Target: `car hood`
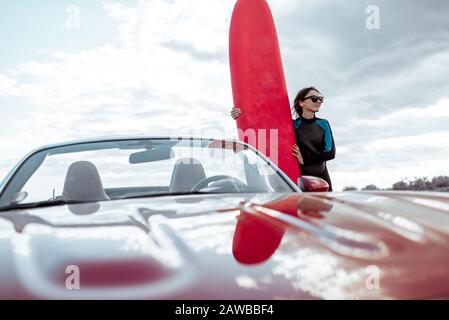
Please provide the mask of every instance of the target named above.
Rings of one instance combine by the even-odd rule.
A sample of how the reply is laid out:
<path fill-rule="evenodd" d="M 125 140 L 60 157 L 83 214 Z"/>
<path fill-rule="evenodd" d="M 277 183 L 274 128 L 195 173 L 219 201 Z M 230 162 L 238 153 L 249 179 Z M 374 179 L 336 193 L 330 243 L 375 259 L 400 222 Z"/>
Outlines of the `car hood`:
<path fill-rule="evenodd" d="M 273 299 L 405 299 L 449 297 L 449 195 L 436 193 L 390 192 L 313 193 L 309 194 L 246 194 L 171 196 L 123 200 L 0 212 L 0 299 Z"/>

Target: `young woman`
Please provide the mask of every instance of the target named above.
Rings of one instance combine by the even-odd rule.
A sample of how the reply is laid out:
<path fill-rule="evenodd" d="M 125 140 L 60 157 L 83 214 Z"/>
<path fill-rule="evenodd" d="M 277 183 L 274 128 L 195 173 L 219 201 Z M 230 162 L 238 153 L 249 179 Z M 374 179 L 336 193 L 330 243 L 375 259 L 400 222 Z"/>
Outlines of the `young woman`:
<path fill-rule="evenodd" d="M 324 99 L 320 92 L 315 87 L 308 87 L 300 90 L 296 96 L 293 106 L 298 117 L 293 122 L 297 144 L 292 147 L 292 155 L 296 157 L 299 163 L 302 175 L 309 175 L 321 178 L 328 182 L 329 186 L 329 191 L 332 191 L 332 183 L 327 169 L 326 162 L 335 158 L 335 145 L 330 125 L 328 121 L 324 119 L 318 118 L 314 115 L 319 111 Z M 230 115 L 236 120 L 242 113 L 240 108 L 233 108 Z"/>

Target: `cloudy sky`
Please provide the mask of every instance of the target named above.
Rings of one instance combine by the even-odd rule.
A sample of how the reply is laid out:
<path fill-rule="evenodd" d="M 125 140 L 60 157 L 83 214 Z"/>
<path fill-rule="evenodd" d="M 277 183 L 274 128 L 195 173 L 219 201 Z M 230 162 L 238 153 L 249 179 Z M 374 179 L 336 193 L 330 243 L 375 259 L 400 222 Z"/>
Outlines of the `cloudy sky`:
<path fill-rule="evenodd" d="M 64 1 L 0 0 L 0 180 L 28 150 L 49 143 L 98 136 L 132 133 L 154 135 L 189 134 L 235 138 L 237 134 L 235 124 L 229 116 L 229 110 L 233 106 L 227 53 L 229 24 L 235 0 L 130 0 L 102 1 L 82 0 Z M 386 188 L 398 180 L 420 176 L 449 175 L 449 18 L 449 2 L 442 0 L 273 0 L 269 2 L 277 25 L 290 99 L 304 86 L 316 85 L 327 98 L 318 116 L 328 119 L 332 126 L 337 148 L 337 158 L 328 163 L 336 191 L 350 185 L 361 187 L 372 183 Z"/>

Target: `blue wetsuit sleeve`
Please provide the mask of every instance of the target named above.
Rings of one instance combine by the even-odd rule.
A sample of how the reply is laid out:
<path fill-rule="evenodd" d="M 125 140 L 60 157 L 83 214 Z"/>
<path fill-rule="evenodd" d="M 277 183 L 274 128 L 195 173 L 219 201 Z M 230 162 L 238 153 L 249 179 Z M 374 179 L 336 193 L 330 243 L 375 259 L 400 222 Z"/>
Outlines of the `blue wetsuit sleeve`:
<path fill-rule="evenodd" d="M 316 123 L 323 128 L 324 132 L 324 142 L 325 146 L 323 152 L 308 158 L 307 161 L 304 159 L 304 165 L 316 164 L 324 162 L 331 160 L 335 158 L 336 150 L 331 128 L 327 120 L 322 120 Z"/>
<path fill-rule="evenodd" d="M 300 127 L 301 123 L 302 122 L 298 119 L 294 120 L 293 121 L 293 126 L 294 130 L 298 129 Z"/>

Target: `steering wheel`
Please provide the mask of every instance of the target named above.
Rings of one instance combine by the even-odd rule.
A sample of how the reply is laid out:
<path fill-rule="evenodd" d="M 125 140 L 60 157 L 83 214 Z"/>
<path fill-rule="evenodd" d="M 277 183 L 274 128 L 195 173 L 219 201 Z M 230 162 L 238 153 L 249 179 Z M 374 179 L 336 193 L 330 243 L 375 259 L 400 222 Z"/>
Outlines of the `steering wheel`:
<path fill-rule="evenodd" d="M 191 192 L 195 192 L 200 190 L 206 187 L 209 183 L 220 180 L 223 180 L 228 179 L 233 181 L 231 182 L 238 188 L 242 188 L 243 190 L 246 186 L 243 182 L 236 178 L 228 175 L 216 175 L 201 180 L 199 181 L 192 187 Z"/>

